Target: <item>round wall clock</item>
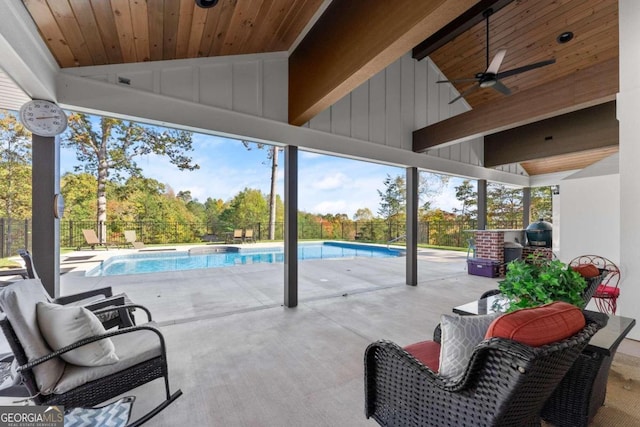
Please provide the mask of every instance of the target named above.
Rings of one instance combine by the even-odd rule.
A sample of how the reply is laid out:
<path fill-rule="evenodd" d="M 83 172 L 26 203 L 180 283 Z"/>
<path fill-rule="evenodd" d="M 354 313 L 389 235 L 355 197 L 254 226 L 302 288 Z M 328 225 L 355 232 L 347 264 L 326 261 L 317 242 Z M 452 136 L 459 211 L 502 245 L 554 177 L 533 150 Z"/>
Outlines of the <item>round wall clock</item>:
<path fill-rule="evenodd" d="M 67 126 L 67 117 L 64 111 L 56 104 L 52 102 L 43 100 L 33 100 L 24 104 L 20 110 L 20 119 L 22 123 L 28 130 L 37 135 L 48 137 L 54 136 L 63 132 Z"/>

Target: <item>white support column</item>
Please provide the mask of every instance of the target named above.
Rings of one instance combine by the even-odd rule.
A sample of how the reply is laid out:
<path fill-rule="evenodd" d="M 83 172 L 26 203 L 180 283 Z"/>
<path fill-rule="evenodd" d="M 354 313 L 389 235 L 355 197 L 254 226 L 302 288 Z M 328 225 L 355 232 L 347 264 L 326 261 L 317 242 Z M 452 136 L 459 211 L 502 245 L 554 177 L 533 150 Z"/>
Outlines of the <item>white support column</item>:
<path fill-rule="evenodd" d="M 621 293 L 618 303 L 617 314 L 633 318 L 640 319 L 640 255 L 640 224 L 637 219 L 640 208 L 640 169 L 637 164 L 640 160 L 640 144 L 638 140 L 640 133 L 640 121 L 637 116 L 640 109 L 640 81 L 637 76 L 640 71 L 640 28 L 640 3 L 636 0 L 619 0 L 620 75 L 620 90 L 617 100 L 617 114 L 619 122 L 620 172 L 620 243 Z M 636 327 L 629 333 L 628 338 L 640 339 L 640 328 Z"/>

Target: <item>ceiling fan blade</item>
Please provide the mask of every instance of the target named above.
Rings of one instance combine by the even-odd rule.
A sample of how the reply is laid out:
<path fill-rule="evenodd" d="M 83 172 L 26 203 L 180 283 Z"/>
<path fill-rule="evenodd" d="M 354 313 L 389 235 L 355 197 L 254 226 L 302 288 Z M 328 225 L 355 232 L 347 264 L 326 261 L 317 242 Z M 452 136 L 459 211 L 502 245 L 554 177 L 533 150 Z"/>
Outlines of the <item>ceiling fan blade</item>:
<path fill-rule="evenodd" d="M 506 54 L 507 50 L 505 49 L 500 49 L 495 55 L 485 73 L 485 74 L 489 73 L 493 74 L 497 74 L 503 60 Z"/>
<path fill-rule="evenodd" d="M 499 92 L 507 96 L 511 94 L 511 90 L 506 86 L 502 83 L 500 81 L 496 80 L 495 84 L 492 87 Z"/>
<path fill-rule="evenodd" d="M 478 85 L 474 85 L 468 89 L 464 91 L 457 97 L 452 100 L 448 103 L 449 105 L 452 104 L 465 96 L 479 89 L 481 87 Z"/>
<path fill-rule="evenodd" d="M 455 79 L 451 80 L 441 80 L 435 82 L 437 83 L 452 83 L 467 82 L 478 81 L 478 78 L 474 78 L 476 77 L 472 78 Z"/>
<path fill-rule="evenodd" d="M 538 68 L 553 64 L 556 62 L 554 58 L 549 60 L 543 61 L 536 63 L 531 64 L 502 72 L 496 74 L 496 78 L 504 78 L 528 71 Z"/>

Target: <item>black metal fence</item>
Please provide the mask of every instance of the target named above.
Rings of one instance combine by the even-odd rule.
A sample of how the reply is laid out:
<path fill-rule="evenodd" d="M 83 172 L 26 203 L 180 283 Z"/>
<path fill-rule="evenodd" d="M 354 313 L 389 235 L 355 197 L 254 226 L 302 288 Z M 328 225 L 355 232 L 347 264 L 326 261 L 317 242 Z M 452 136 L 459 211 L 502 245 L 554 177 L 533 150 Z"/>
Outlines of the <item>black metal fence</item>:
<path fill-rule="evenodd" d="M 60 221 L 60 247 L 77 248 L 88 247 L 81 230 L 92 229 L 99 235 L 104 231 L 106 241 L 125 245 L 124 230 L 134 230 L 138 240 L 148 244 L 168 244 L 206 242 L 233 242 L 233 230 L 238 229 L 253 229 L 255 240 L 268 240 L 268 224 L 260 223 L 242 226 L 219 222 L 211 223 L 189 223 L 138 221 L 110 221 L 100 224 L 95 221 Z M 406 226 L 404 222 L 391 222 L 382 220 L 360 221 L 300 221 L 298 225 L 298 239 L 333 239 L 380 243 L 396 241 L 401 244 L 406 233 Z M 465 248 L 477 227 L 476 221 L 431 221 L 418 223 L 418 244 Z M 0 258 L 15 255 L 18 248 L 31 248 L 31 220 L 10 220 L 0 218 Z M 510 229 L 522 228 L 522 221 L 503 221 L 490 223 L 487 228 Z M 284 240 L 284 223 L 276 223 L 274 240 Z"/>

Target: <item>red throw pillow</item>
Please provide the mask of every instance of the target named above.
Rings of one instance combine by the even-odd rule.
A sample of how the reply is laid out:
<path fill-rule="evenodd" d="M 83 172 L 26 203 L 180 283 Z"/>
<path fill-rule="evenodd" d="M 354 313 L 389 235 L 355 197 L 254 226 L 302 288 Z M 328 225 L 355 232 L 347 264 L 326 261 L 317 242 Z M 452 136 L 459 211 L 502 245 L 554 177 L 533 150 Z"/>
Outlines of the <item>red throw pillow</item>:
<path fill-rule="evenodd" d="M 439 363 L 441 344 L 434 341 L 423 341 L 406 346 L 404 349 L 414 357 L 435 372 L 438 372 L 439 368 Z"/>
<path fill-rule="evenodd" d="M 515 311 L 499 317 L 490 325 L 485 336 L 486 339 L 494 337 L 507 338 L 531 346 L 536 347 L 559 341 L 572 336 L 585 327 L 585 320 L 584 316 L 579 308 L 566 302 L 553 302 L 538 307 L 528 308 Z"/>
<path fill-rule="evenodd" d="M 590 264 L 581 264 L 570 268 L 582 275 L 584 278 L 589 279 L 601 275 L 600 271 L 596 265 Z"/>

